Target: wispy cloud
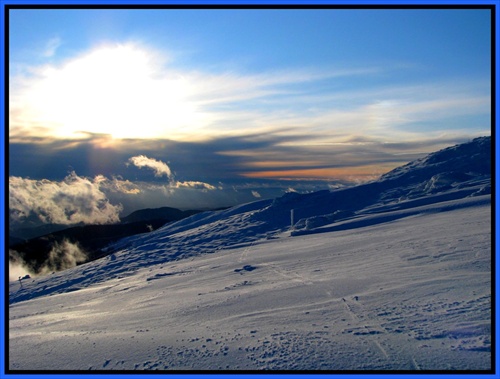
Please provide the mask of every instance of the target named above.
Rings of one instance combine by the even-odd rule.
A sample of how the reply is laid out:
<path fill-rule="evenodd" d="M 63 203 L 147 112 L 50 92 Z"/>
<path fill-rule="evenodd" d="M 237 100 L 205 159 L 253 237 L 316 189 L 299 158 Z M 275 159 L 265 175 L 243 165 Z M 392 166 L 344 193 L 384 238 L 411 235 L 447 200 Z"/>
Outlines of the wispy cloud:
<path fill-rule="evenodd" d="M 9 276 L 9 281 L 15 281 L 29 273 L 32 275 L 34 270 L 25 262 L 17 251 L 9 249 L 9 266 L 8 270 Z"/>
<path fill-rule="evenodd" d="M 214 190 L 217 188 L 216 187 L 207 183 L 196 181 L 185 181 L 179 182 L 181 181 L 177 181 L 173 183 L 171 187 L 174 188 L 185 188 L 201 190 L 205 192 L 209 190 Z"/>
<path fill-rule="evenodd" d="M 87 254 L 78 243 L 73 243 L 66 239 L 65 239 L 60 243 L 54 243 L 47 259 L 37 273 L 43 275 L 51 272 L 65 270 L 74 267 L 79 263 L 85 262 L 88 259 Z"/>
<path fill-rule="evenodd" d="M 46 44 L 43 52 L 43 56 L 46 58 L 50 58 L 56 54 L 57 50 L 62 44 L 62 40 L 58 37 L 54 37 L 49 40 Z"/>
<path fill-rule="evenodd" d="M 98 182 L 103 191 L 109 192 L 120 193 L 130 195 L 136 195 L 141 193 L 141 189 L 136 183 L 116 177 L 112 177 L 110 180 L 103 175 L 97 175 L 94 180 L 94 182 Z"/>

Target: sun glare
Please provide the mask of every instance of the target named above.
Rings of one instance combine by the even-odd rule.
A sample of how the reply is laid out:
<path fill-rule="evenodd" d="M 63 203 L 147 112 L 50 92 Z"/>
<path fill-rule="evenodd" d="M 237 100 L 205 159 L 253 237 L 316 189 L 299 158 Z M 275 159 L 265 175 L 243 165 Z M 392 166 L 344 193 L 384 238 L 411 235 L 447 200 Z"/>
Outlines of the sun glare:
<path fill-rule="evenodd" d="M 178 137 L 189 128 L 200 126 L 203 122 L 203 116 L 190 97 L 194 89 L 189 81 L 177 73 L 165 71 L 157 60 L 158 56 L 143 49 L 136 48 L 132 44 L 102 47 L 75 59 L 58 68 L 50 67 L 43 69 L 39 79 L 25 87 L 23 91 L 14 98 L 18 101 L 11 104 L 11 114 L 15 115 L 21 112 L 30 112 L 30 119 L 36 119 L 38 124 L 48 127 L 54 137 L 65 138 L 77 138 L 80 133 L 95 133 L 108 134 L 115 138 L 169 138 Z"/>

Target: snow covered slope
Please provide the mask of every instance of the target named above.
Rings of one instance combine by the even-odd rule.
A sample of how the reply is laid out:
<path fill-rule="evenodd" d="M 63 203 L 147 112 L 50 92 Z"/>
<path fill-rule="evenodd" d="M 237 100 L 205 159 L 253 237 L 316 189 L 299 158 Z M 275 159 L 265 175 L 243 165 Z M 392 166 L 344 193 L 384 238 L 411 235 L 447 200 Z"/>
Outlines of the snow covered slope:
<path fill-rule="evenodd" d="M 54 277 L 52 281 L 37 279 L 24 291 L 34 291 L 36 287 L 55 286 L 77 290 L 15 303 L 10 306 L 9 369 L 56 370 L 141 370 L 145 369 L 174 370 L 261 370 L 488 370 L 491 366 L 491 244 L 489 195 L 448 202 L 438 209 L 426 206 L 409 216 L 382 223 L 373 223 L 369 218 L 358 228 L 293 237 L 285 233 L 244 246 L 172 262 L 147 264 L 136 270 L 136 264 L 123 262 L 119 273 L 115 261 L 110 259 Z M 97 278 L 104 272 L 114 272 L 105 280 Z M 12 283 L 11 292 L 14 296 L 19 285 Z"/>
<path fill-rule="evenodd" d="M 478 151 L 489 153 L 486 138 L 472 141 L 465 155 L 459 146 L 445 150 L 440 159 L 429 157 L 392 172 L 373 183 L 334 192 L 324 191 L 303 195 L 290 193 L 278 199 L 258 201 L 218 212 L 207 212 L 167 225 L 151 233 L 127 238 L 111 246 L 111 256 L 61 272 L 24 281 L 22 289 L 15 281 L 9 287 L 9 368 L 13 370 L 141 370 L 145 369 L 176 370 L 262 370 L 489 370 L 491 366 L 491 215 L 490 177 L 488 171 L 465 162 Z M 297 221 L 293 231 L 289 230 L 291 208 Z"/>

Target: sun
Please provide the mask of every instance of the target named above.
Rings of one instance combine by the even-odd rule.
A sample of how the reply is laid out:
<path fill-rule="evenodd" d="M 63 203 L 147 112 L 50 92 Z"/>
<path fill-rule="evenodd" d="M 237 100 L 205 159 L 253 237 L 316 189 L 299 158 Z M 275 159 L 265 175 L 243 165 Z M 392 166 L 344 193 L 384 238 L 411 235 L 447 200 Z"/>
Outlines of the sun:
<path fill-rule="evenodd" d="M 58 67 L 46 67 L 40 71 L 37 78 L 29 82 L 18 95 L 13 105 L 21 108 L 25 119 L 36 120 L 37 125 L 44 125 L 55 138 L 75 138 L 83 133 L 92 133 L 107 134 L 117 139 L 128 138 L 175 138 L 203 123 L 203 115 L 193 99 L 194 87 L 189 79 L 175 71 L 167 71 L 162 64 L 163 59 L 158 54 L 131 44 L 102 46 L 69 61 Z"/>

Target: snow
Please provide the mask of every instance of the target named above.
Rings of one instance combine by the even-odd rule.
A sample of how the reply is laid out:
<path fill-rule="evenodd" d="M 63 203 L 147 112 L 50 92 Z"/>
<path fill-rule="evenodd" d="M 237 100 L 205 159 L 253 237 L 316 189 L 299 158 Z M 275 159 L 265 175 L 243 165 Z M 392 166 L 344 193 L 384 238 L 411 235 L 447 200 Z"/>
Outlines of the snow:
<path fill-rule="evenodd" d="M 305 194 L 290 193 L 273 200 L 262 200 L 215 212 L 204 212 L 164 226 L 153 232 L 125 238 L 108 247 L 109 256 L 54 274 L 9 283 L 9 323 L 8 370 L 43 370 L 140 371 L 147 370 L 256 372 L 261 370 L 346 372 L 353 370 L 364 372 L 462 372 L 490 372 L 492 368 L 492 277 L 491 178 L 478 162 L 487 162 L 489 139 L 482 138 L 465 145 L 447 149 L 396 169 L 373 182 L 346 189 Z M 290 228 L 290 211 L 297 222 Z"/>
<path fill-rule="evenodd" d="M 148 248 L 121 250 L 109 257 L 62 272 L 25 282 L 21 290 L 16 282 L 10 283 L 9 332 L 9 368 L 13 370 L 414 370 L 490 370 L 491 363 L 491 207 L 489 194 L 360 216 L 350 220 L 354 225 L 335 228 L 336 224 L 324 225 L 303 235 L 291 236 L 289 231 L 282 231 L 209 254 L 197 254 L 168 262 L 168 238 L 157 231 L 153 247 L 151 234 L 140 237 Z M 234 210 L 224 223 L 220 214 L 193 217 L 212 217 L 214 221 L 197 226 L 212 235 L 212 245 L 221 229 L 217 223 L 237 229 Z M 246 206 L 239 220 L 247 219 L 253 229 L 260 227 L 252 216 L 262 208 Z M 188 238 L 191 230 L 177 225 L 176 239 Z M 174 257 L 179 246 L 174 243 L 170 248 Z M 201 237 L 200 246 L 207 246 L 207 236 Z M 140 254 L 140 260 L 131 259 Z"/>

